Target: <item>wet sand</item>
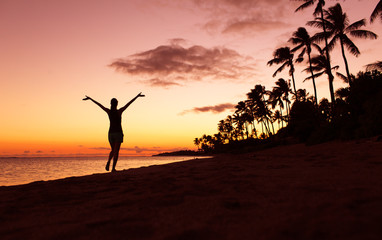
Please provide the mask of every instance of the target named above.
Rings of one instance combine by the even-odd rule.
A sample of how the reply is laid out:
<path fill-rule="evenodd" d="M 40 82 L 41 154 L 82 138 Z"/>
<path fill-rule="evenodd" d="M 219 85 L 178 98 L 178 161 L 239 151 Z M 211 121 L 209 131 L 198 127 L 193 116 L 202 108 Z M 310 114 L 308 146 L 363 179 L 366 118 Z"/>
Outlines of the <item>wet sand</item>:
<path fill-rule="evenodd" d="M 0 239 L 382 239 L 382 143 L 372 139 L 359 141 L 347 142 L 334 142 L 311 146 L 306 146 L 301 144 L 278 147 L 261 151 L 237 155 L 219 155 L 212 159 L 202 159 L 110 173 L 43 182 L 37 182 L 25 185 L 6 187 L 0 187 Z"/>

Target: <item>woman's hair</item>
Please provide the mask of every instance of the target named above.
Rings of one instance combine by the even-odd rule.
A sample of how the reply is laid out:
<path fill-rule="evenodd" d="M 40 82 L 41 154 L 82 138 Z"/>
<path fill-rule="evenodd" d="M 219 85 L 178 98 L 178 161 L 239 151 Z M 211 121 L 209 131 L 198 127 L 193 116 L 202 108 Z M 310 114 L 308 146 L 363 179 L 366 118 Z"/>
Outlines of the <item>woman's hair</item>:
<path fill-rule="evenodd" d="M 111 99 L 111 108 L 116 108 L 118 104 L 118 100 L 116 98 L 112 98 L 114 99 Z"/>

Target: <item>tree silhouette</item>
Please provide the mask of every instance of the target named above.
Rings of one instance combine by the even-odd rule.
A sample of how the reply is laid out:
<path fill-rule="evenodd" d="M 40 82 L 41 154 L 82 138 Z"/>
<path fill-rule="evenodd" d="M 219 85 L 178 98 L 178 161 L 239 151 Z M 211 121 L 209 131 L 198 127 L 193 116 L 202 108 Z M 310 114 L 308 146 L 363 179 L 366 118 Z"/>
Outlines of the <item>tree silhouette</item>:
<path fill-rule="evenodd" d="M 274 77 L 286 67 L 290 67 L 289 74 L 292 78 L 294 93 L 296 93 L 296 88 L 294 74 L 295 69 L 294 66 L 293 61 L 294 55 L 291 51 L 289 47 L 283 47 L 275 50 L 273 54 L 273 59 L 269 61 L 268 62 L 267 64 L 271 66 L 274 64 L 281 64 L 281 66 L 274 72 L 273 77 Z"/>
<path fill-rule="evenodd" d="M 286 109 L 287 113 L 286 119 L 288 122 L 290 110 L 290 106 L 289 93 L 291 92 L 290 85 L 289 83 L 282 78 L 280 78 L 275 82 L 277 86 L 273 87 L 276 88 L 282 95 L 283 99 L 285 102 Z"/>
<path fill-rule="evenodd" d="M 312 44 L 314 46 L 318 46 L 318 45 L 312 42 L 312 39 L 305 28 L 301 27 L 298 30 L 293 33 L 293 37 L 289 39 L 290 40 L 288 41 L 297 46 L 290 51 L 294 52 L 302 48 L 301 52 L 296 60 L 296 62 L 301 62 L 303 61 L 303 57 L 305 53 L 308 55 L 308 59 L 309 67 L 311 73 L 314 91 L 315 102 L 317 106 L 318 105 L 317 98 L 317 93 L 314 75 L 312 68 L 311 59 Z"/>
<path fill-rule="evenodd" d="M 327 60 L 323 50 L 319 47 L 318 46 L 318 50 L 320 54 L 320 55 L 313 56 L 311 59 L 312 67 L 313 72 L 316 73 L 312 76 L 308 77 L 303 81 L 311 79 L 314 75 L 315 78 L 317 78 L 324 74 L 324 73 L 329 74 L 329 70 L 327 68 L 328 64 L 327 63 L 328 60 Z M 333 67 L 332 66 L 331 70 L 336 70 L 340 67 L 337 65 Z M 302 71 L 309 72 L 310 72 L 310 67 L 305 69 Z"/>
<path fill-rule="evenodd" d="M 325 19 L 324 21 L 327 28 L 327 32 L 328 36 L 332 38 L 327 46 L 329 51 L 333 49 L 336 43 L 339 42 L 341 47 L 341 50 L 344 61 L 346 71 L 349 84 L 351 84 L 351 75 L 350 73 L 347 59 L 346 59 L 344 47 L 346 46 L 351 53 L 357 57 L 360 53 L 360 52 L 356 45 L 349 39 L 348 34 L 354 37 L 367 39 L 368 38 L 372 39 L 376 39 L 377 35 L 370 31 L 360 29 L 361 27 L 366 25 L 366 20 L 364 19 L 355 22 L 349 25 L 349 20 L 346 13 L 344 13 L 340 4 L 336 4 L 335 6 L 331 7 L 327 10 L 325 10 Z M 323 21 L 315 19 L 317 20 L 308 22 L 309 25 L 316 26 L 322 26 Z M 322 35 L 316 35 L 321 37 Z"/>
<path fill-rule="evenodd" d="M 373 11 L 370 18 L 370 19 L 371 24 L 375 19 L 376 18 L 379 16 L 381 19 L 382 22 L 382 0 L 380 0 Z"/>
<path fill-rule="evenodd" d="M 269 126 L 269 125 L 271 114 L 270 110 L 268 108 L 264 97 L 267 93 L 264 86 L 260 85 L 256 85 L 254 89 L 250 89 L 252 90 L 247 94 L 247 101 L 248 107 L 250 107 L 254 117 L 261 124 L 263 131 L 262 131 L 264 134 L 264 129 L 265 127 L 266 134 L 270 135 L 271 133 Z"/>
<path fill-rule="evenodd" d="M 273 115 L 272 117 L 274 121 L 277 121 L 279 130 L 280 128 L 280 121 L 281 123 L 281 128 L 283 128 L 284 117 L 283 117 L 282 113 L 278 110 L 276 110 Z"/>
<path fill-rule="evenodd" d="M 377 70 L 382 72 L 382 61 L 379 61 L 369 64 L 366 65 L 366 70 L 369 71 Z"/>
<path fill-rule="evenodd" d="M 199 149 L 200 142 L 200 139 L 199 138 L 195 138 L 194 141 L 194 146 L 195 144 L 198 148 L 199 151 L 200 147 Z"/>
<path fill-rule="evenodd" d="M 251 121 L 251 118 L 247 107 L 244 101 L 240 101 L 236 106 L 236 110 L 235 113 L 238 114 L 241 119 L 241 120 L 245 126 L 246 133 L 245 131 L 245 133 L 247 137 L 247 139 L 249 138 L 248 123 L 252 122 Z"/>
<path fill-rule="evenodd" d="M 305 2 L 296 9 L 296 12 L 304 9 L 313 5 L 317 2 L 317 4 L 314 12 L 314 16 L 316 16 L 320 15 L 322 22 L 323 35 L 325 42 L 325 53 L 327 61 L 326 63 L 327 75 L 328 73 L 329 86 L 330 94 L 332 103 L 334 104 L 335 100 L 333 83 L 334 77 L 331 71 L 332 67 L 331 67 L 329 51 L 327 47 L 328 45 L 328 41 L 326 31 L 326 26 L 324 20 L 324 13 L 323 8 L 325 5 L 325 0 L 304 0 Z"/>
<path fill-rule="evenodd" d="M 280 108 L 280 110 L 276 110 L 278 115 L 277 114 L 277 118 L 275 118 L 275 114 L 273 115 L 273 119 L 274 121 L 278 120 L 279 121 L 283 119 L 282 112 L 283 107 L 284 109 L 283 95 L 282 91 L 278 88 L 274 87 L 272 91 L 271 91 L 269 95 L 268 104 L 270 104 L 273 110 L 278 105 Z M 278 116 L 279 115 L 281 116 Z M 282 123 L 283 125 L 283 122 Z M 280 126 L 279 127 L 280 129 Z"/>
<path fill-rule="evenodd" d="M 294 99 L 297 101 L 302 102 L 306 102 L 308 98 L 308 92 L 307 94 L 306 89 L 298 89 L 296 94 L 293 96 L 293 100 Z"/>

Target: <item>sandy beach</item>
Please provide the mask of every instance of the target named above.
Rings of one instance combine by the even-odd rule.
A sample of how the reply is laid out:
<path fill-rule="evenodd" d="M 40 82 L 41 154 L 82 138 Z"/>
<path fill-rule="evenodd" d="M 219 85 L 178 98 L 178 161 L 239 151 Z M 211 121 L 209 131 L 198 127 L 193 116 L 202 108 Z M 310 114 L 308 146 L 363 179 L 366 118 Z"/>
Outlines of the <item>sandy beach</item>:
<path fill-rule="evenodd" d="M 348 142 L 333 142 L 310 146 L 299 144 L 278 147 L 250 153 L 235 155 L 220 155 L 210 159 L 198 159 L 185 162 L 120 171 L 114 174 L 108 173 L 7 187 L 0 187 L 0 239 L 382 239 L 382 143 L 372 139 Z"/>

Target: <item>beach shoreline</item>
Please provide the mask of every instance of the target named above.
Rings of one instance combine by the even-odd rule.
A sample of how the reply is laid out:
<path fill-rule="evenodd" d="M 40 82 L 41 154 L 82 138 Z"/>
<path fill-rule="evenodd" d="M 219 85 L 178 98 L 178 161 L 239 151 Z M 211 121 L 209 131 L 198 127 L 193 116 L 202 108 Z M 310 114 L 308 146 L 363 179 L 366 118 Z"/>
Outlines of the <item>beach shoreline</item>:
<path fill-rule="evenodd" d="M 35 182 L 23 185 L 0 187 L 0 216 L 1 220 L 0 233 L 3 239 L 92 239 L 271 239 L 380 239 L 382 235 L 380 225 L 382 218 L 382 143 L 371 139 L 343 142 L 338 141 L 309 146 L 298 144 L 283 146 L 242 154 L 224 154 L 209 158 L 126 170 L 115 173 L 98 174 L 47 181 Z"/>

